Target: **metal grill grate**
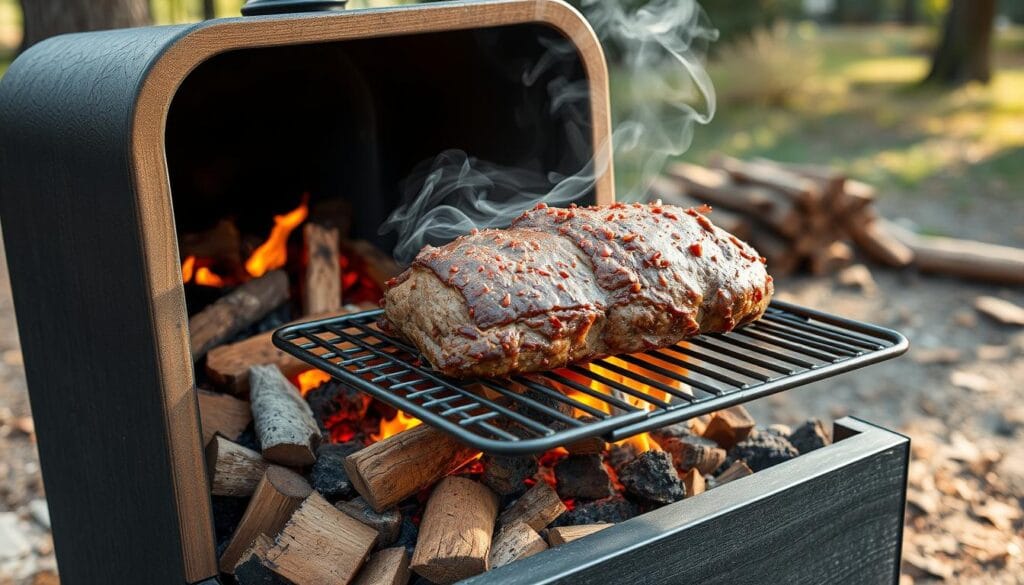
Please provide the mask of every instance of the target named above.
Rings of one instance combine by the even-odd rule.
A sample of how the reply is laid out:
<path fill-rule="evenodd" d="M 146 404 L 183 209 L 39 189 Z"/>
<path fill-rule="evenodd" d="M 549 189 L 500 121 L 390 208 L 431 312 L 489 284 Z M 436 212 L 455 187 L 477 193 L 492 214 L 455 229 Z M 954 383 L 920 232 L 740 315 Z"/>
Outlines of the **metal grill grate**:
<path fill-rule="evenodd" d="M 611 357 L 554 371 L 499 379 L 455 380 L 433 371 L 412 345 L 379 332 L 374 324 L 382 311 L 371 311 L 288 326 L 276 331 L 273 338 L 277 347 L 344 382 L 486 452 L 501 454 L 537 453 L 593 436 L 613 441 L 892 358 L 907 350 L 907 339 L 897 332 L 773 300 L 763 319 L 730 333 L 702 335 L 667 348 L 635 354 Z"/>

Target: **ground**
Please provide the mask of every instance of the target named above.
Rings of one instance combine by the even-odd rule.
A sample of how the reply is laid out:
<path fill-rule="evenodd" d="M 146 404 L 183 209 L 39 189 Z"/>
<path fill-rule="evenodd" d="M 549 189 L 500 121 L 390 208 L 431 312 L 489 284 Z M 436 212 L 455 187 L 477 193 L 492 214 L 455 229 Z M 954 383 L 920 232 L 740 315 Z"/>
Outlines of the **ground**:
<path fill-rule="evenodd" d="M 1018 29 L 1001 30 L 996 56 L 997 72 L 992 85 L 947 92 L 914 88 L 926 67 L 927 30 L 888 28 L 826 30 L 800 25 L 760 41 L 756 50 L 725 51 L 709 67 L 719 86 L 719 116 L 710 126 L 699 128 L 687 159 L 701 163 L 717 150 L 736 155 L 833 164 L 879 187 L 881 212 L 925 232 L 947 234 L 1024 247 L 1024 32 Z M 921 583 L 942 579 L 951 583 L 1024 583 L 1021 505 L 1024 489 L 1024 329 L 999 325 L 972 309 L 978 295 L 995 295 L 1024 306 L 1024 290 L 927 276 L 870 266 L 878 288 L 874 295 L 843 287 L 831 278 L 790 277 L 777 283 L 780 298 L 898 329 L 909 337 L 913 347 L 907 357 L 769 398 L 751 406 L 761 422 L 797 423 L 810 415 L 829 420 L 848 413 L 907 434 L 914 443 L 904 580 Z M 42 493 L 5 264 L 0 258 L 0 585 L 15 569 L 26 575 L 51 567 L 50 544 L 37 503 Z M 8 548 L 3 538 L 27 532 L 27 549 Z M 628 180 L 631 172 L 624 168 L 619 179 Z"/>

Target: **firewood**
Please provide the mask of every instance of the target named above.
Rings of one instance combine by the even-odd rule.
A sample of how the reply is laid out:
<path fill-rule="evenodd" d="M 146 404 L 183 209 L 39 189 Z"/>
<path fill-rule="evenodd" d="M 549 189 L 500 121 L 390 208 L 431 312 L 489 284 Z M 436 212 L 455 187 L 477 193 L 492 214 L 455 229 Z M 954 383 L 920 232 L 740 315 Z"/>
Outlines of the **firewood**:
<path fill-rule="evenodd" d="M 484 485 L 464 477 L 448 477 L 437 484 L 427 502 L 420 525 L 419 537 L 411 562 L 412 570 L 431 581 L 444 585 L 482 573 L 488 569 L 488 558 L 498 503 L 496 495 Z"/>
<path fill-rule="evenodd" d="M 802 163 L 794 163 L 777 161 L 761 158 L 754 158 L 755 162 L 778 166 L 788 171 L 816 182 L 822 194 L 822 207 L 829 209 L 841 198 L 845 189 L 848 179 L 845 174 L 830 166 Z"/>
<path fill-rule="evenodd" d="M 687 498 L 703 493 L 706 489 L 706 484 L 704 476 L 697 468 L 692 468 L 683 476 L 683 481 L 685 488 Z"/>
<path fill-rule="evenodd" d="M 659 441 L 659 445 L 671 456 L 677 470 L 684 473 L 691 469 L 696 469 L 705 474 L 709 474 L 719 467 L 725 460 L 727 455 L 725 450 L 715 441 L 706 437 L 692 436 L 681 436 L 677 437 L 666 437 Z"/>
<path fill-rule="evenodd" d="M 874 187 L 860 181 L 852 180 L 847 180 L 843 189 L 834 202 L 831 210 L 834 216 L 839 217 L 853 215 L 859 213 L 864 209 L 872 205 L 876 198 L 876 191 Z"/>
<path fill-rule="evenodd" d="M 208 443 L 214 435 L 218 433 L 232 440 L 236 439 L 248 426 L 252 420 L 251 406 L 247 401 L 241 400 L 229 395 L 200 389 L 197 393 L 204 444 Z"/>
<path fill-rule="evenodd" d="M 306 466 L 314 463 L 316 450 L 321 440 L 321 433 L 313 417 L 309 406 L 299 393 L 298 389 L 287 380 L 275 365 L 253 366 L 249 371 L 252 383 L 251 400 L 256 432 L 260 442 L 263 457 L 269 461 L 290 466 Z"/>
<path fill-rule="evenodd" d="M 943 237 L 921 236 L 886 221 L 885 228 L 914 252 L 914 266 L 923 272 L 933 273 L 970 279 L 1008 284 L 1024 284 L 1024 249 L 975 241 Z"/>
<path fill-rule="evenodd" d="M 549 529 L 547 536 L 548 542 L 551 547 L 559 546 L 566 543 L 571 542 L 613 526 L 615 524 L 607 523 L 602 523 L 598 524 L 593 524 L 557 527 Z"/>
<path fill-rule="evenodd" d="M 428 425 L 419 425 L 377 442 L 347 457 L 345 461 L 345 468 L 355 488 L 375 510 L 382 511 L 395 506 L 404 499 L 429 486 L 478 455 L 479 451 L 461 444 L 454 439 Z"/>
<path fill-rule="evenodd" d="M 258 452 L 233 442 L 218 434 L 208 443 L 205 454 L 212 495 L 219 496 L 249 497 L 254 492 L 269 464 L 261 456 Z"/>
<path fill-rule="evenodd" d="M 526 480 L 536 474 L 538 467 L 536 456 L 506 456 L 484 455 L 482 459 L 484 470 L 481 481 L 500 496 L 521 496 L 527 489 Z"/>
<path fill-rule="evenodd" d="M 502 513 L 497 521 L 499 526 L 521 522 L 529 526 L 536 531 L 540 531 L 566 511 L 566 507 L 553 488 L 544 481 L 539 481 Z"/>
<path fill-rule="evenodd" d="M 307 258 L 303 290 L 303 311 L 305 315 L 336 312 L 340 309 L 342 304 L 341 271 L 339 260 L 339 233 L 337 228 L 330 228 L 308 221 L 304 226 L 303 233 Z"/>
<path fill-rule="evenodd" d="M 240 557 L 252 544 L 259 535 L 274 535 L 278 533 L 301 503 L 311 494 L 312 488 L 301 476 L 292 471 L 282 467 L 271 465 L 267 469 L 256 488 L 243 516 L 222 555 L 219 562 L 221 571 L 229 573 L 233 571 Z"/>
<path fill-rule="evenodd" d="M 324 585 L 347 584 L 351 582 L 368 557 L 376 542 L 377 532 L 336 509 L 316 492 L 312 492 L 294 512 L 265 554 L 266 562 L 273 572 L 297 585 Z"/>
<path fill-rule="evenodd" d="M 575 498 L 598 499 L 610 496 L 615 493 L 608 471 L 604 464 L 601 455 L 572 455 L 558 462 L 554 468 L 556 479 L 556 488 L 558 495 L 564 498 Z"/>
<path fill-rule="evenodd" d="M 383 291 L 386 287 L 385 283 L 402 272 L 402 268 L 392 257 L 370 242 L 363 240 L 348 240 L 342 247 L 343 253 L 362 259 L 367 276 Z"/>
<path fill-rule="evenodd" d="M 212 348 L 254 323 L 287 300 L 289 283 L 285 271 L 276 270 L 243 284 L 191 317 L 189 321 L 189 327 L 193 360 L 198 361 Z"/>
<path fill-rule="evenodd" d="M 974 303 L 975 309 L 998 322 L 1007 325 L 1013 325 L 1024 326 L 1024 308 L 1004 299 L 990 296 L 981 296 L 976 298 Z"/>
<path fill-rule="evenodd" d="M 374 511 L 363 498 L 358 497 L 351 501 L 337 503 L 334 507 L 372 528 L 378 532 L 378 546 L 388 546 L 395 542 L 399 534 L 402 521 L 402 515 L 397 507 L 380 512 Z"/>
<path fill-rule="evenodd" d="M 269 331 L 235 343 L 219 346 L 209 351 L 206 362 L 206 372 L 217 387 L 236 395 L 248 394 L 249 388 L 249 368 L 255 365 L 272 364 L 277 366 L 285 376 L 290 378 L 306 370 L 310 369 L 310 365 L 280 350 L 273 345 L 272 339 L 273 331 Z M 345 305 L 341 310 L 307 317 L 289 324 L 331 317 L 374 308 L 368 305 Z"/>
<path fill-rule="evenodd" d="M 809 264 L 811 273 L 818 276 L 831 274 L 850 264 L 852 262 L 854 255 L 853 249 L 847 244 L 841 241 L 835 241 L 825 247 L 811 253 Z"/>
<path fill-rule="evenodd" d="M 372 555 L 357 575 L 354 585 L 406 585 L 410 578 L 410 571 L 409 567 L 410 561 L 407 551 L 404 547 L 396 547 L 382 550 Z"/>
<path fill-rule="evenodd" d="M 749 436 L 755 425 L 754 419 L 741 404 L 713 413 L 712 418 L 704 432 L 703 436 L 716 442 L 720 447 L 727 449 L 744 440 Z"/>
<path fill-rule="evenodd" d="M 489 568 L 492 569 L 500 567 L 520 559 L 534 555 L 547 549 L 547 544 L 536 531 L 529 526 L 521 522 L 502 526 L 494 537 L 489 556 Z"/>
<path fill-rule="evenodd" d="M 234 569 L 235 579 L 239 585 L 292 585 L 290 582 L 273 573 L 267 565 L 265 556 L 267 551 L 273 546 L 273 539 L 264 534 L 259 534 L 253 544 L 240 558 Z"/>
<path fill-rule="evenodd" d="M 887 222 L 878 218 L 870 208 L 864 208 L 858 212 L 847 216 L 843 218 L 843 225 L 847 233 L 859 249 L 871 259 L 888 266 L 899 267 L 905 267 L 914 261 L 914 251 L 889 231 Z"/>
<path fill-rule="evenodd" d="M 667 504 L 683 499 L 685 495 L 685 489 L 673 464 L 673 459 L 671 455 L 663 451 L 650 450 L 642 453 L 635 459 L 622 467 L 618 474 L 619 479 L 628 493 L 647 501 Z"/>
<path fill-rule="evenodd" d="M 772 188 L 788 197 L 797 203 L 807 206 L 814 205 L 819 202 L 821 195 L 819 188 L 813 181 L 777 166 L 762 163 L 742 161 L 735 158 L 723 155 L 716 155 L 711 162 L 712 167 L 722 169 L 739 182 L 754 184 Z"/>
<path fill-rule="evenodd" d="M 211 260 L 231 273 L 240 273 L 242 268 L 241 243 L 241 237 L 240 233 L 232 220 L 225 219 L 218 222 L 214 227 L 202 232 L 182 234 L 178 241 L 179 251 L 182 257 L 194 256 L 198 258 Z"/>
<path fill-rule="evenodd" d="M 720 486 L 731 481 L 754 474 L 753 472 L 747 464 L 743 461 L 737 460 L 731 466 L 721 473 L 715 478 L 715 485 Z"/>

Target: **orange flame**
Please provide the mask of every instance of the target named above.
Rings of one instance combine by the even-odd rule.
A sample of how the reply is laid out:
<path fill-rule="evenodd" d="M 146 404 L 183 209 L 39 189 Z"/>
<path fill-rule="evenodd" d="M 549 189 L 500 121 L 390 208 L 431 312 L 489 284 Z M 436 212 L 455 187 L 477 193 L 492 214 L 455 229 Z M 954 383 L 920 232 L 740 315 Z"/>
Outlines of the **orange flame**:
<path fill-rule="evenodd" d="M 196 256 L 188 256 L 182 263 L 182 277 L 183 283 L 187 283 L 191 281 L 193 277 L 196 260 Z"/>
<path fill-rule="evenodd" d="M 308 195 L 307 193 L 299 207 L 283 215 L 275 215 L 274 220 L 275 224 L 267 240 L 256 249 L 247 260 L 245 264 L 246 271 L 253 277 L 259 277 L 269 271 L 283 266 L 287 260 L 287 241 L 292 231 L 305 221 L 308 215 Z"/>
<path fill-rule="evenodd" d="M 380 428 L 379 433 L 371 434 L 372 441 L 379 441 L 387 438 L 405 430 L 416 427 L 422 423 L 419 419 L 407 415 L 401 411 L 397 411 L 396 417 L 389 419 L 382 419 L 380 423 Z"/>
<path fill-rule="evenodd" d="M 224 280 L 219 276 L 206 267 L 199 267 L 195 274 L 195 282 L 200 285 L 214 287 L 223 287 L 225 284 Z"/>
<path fill-rule="evenodd" d="M 309 369 L 298 374 L 297 379 L 297 384 L 302 395 L 304 396 L 310 391 L 331 379 L 330 375 L 318 369 Z"/>

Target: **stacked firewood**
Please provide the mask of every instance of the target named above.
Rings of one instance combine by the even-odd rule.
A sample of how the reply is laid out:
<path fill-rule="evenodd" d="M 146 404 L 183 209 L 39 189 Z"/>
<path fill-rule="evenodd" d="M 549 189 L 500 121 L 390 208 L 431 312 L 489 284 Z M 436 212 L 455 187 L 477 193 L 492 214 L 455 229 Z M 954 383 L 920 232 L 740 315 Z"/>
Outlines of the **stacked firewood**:
<path fill-rule="evenodd" d="M 766 257 L 772 275 L 783 276 L 802 269 L 816 275 L 831 274 L 852 263 L 858 253 L 881 265 L 900 268 L 912 266 L 921 271 L 995 282 L 1024 283 L 1024 250 L 972 241 L 919 236 L 895 225 L 880 216 L 875 207 L 876 190 L 869 185 L 850 178 L 838 170 L 825 166 L 776 162 L 764 159 L 745 161 L 719 154 L 707 167 L 686 163 L 675 163 L 650 186 L 649 198 L 685 206 L 712 205 L 712 221 L 748 241 Z"/>

